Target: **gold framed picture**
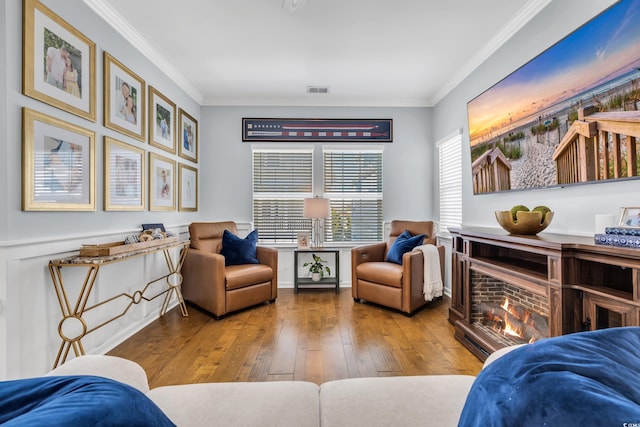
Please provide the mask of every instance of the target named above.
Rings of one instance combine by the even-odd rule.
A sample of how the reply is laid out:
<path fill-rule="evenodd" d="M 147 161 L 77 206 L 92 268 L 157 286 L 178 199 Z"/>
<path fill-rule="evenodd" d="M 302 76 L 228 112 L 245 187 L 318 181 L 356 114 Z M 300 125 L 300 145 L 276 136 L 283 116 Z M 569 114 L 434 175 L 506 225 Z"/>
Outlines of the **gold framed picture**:
<path fill-rule="evenodd" d="M 146 209 L 145 172 L 145 150 L 112 138 L 104 136 L 104 211 L 140 211 Z"/>
<path fill-rule="evenodd" d="M 181 108 L 180 107 L 178 115 L 179 130 L 178 137 L 179 137 L 178 152 L 179 156 L 197 163 L 198 159 L 197 152 L 198 154 L 198 122 Z"/>
<path fill-rule="evenodd" d="M 95 132 L 27 108 L 23 108 L 22 185 L 22 209 L 26 211 L 95 211 Z"/>
<path fill-rule="evenodd" d="M 175 174 L 176 166 L 176 162 L 168 158 L 164 157 L 150 151 L 149 156 L 149 203 L 151 211 L 172 211 L 176 209 L 176 198 L 175 185 L 176 179 Z"/>
<path fill-rule="evenodd" d="M 178 211 L 198 211 L 198 170 L 195 168 L 182 163 L 178 163 L 178 172 L 179 182 L 178 186 L 179 190 L 179 196 Z"/>
<path fill-rule="evenodd" d="M 145 110 L 146 102 L 145 81 L 105 51 L 104 56 L 104 126 L 108 128 L 142 141 L 146 141 Z"/>
<path fill-rule="evenodd" d="M 96 73 L 95 69 L 96 59 L 96 44 L 37 0 L 24 0 L 23 21 L 23 94 L 94 122 L 96 121 Z"/>
<path fill-rule="evenodd" d="M 176 137 L 175 133 L 176 125 L 176 105 L 151 85 L 149 88 L 149 143 L 153 146 L 174 154 L 176 151 Z"/>

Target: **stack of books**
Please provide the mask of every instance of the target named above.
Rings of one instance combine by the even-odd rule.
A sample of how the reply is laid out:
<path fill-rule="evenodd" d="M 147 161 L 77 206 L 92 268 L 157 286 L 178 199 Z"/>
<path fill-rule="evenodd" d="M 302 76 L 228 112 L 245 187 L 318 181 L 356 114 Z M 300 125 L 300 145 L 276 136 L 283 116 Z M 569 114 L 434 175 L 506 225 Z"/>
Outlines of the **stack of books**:
<path fill-rule="evenodd" d="M 636 227 L 605 227 L 605 233 L 599 233 L 595 234 L 594 239 L 595 243 L 604 245 L 626 247 L 640 248 L 640 228 Z"/>

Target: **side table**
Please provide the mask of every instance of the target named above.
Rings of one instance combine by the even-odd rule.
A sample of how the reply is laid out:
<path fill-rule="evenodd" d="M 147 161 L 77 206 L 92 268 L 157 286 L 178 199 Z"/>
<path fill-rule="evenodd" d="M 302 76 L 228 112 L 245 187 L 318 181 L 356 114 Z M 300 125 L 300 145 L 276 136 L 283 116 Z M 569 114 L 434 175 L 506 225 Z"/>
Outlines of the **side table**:
<path fill-rule="evenodd" d="M 299 289 L 321 289 L 328 288 L 327 284 L 335 286 L 335 292 L 339 294 L 339 282 L 340 278 L 339 269 L 339 261 L 340 251 L 337 249 L 328 249 L 323 248 L 319 249 L 294 249 L 294 292 L 297 293 Z M 332 271 L 333 274 L 328 277 L 325 276 L 318 281 L 314 281 L 308 277 L 299 277 L 299 268 L 300 256 L 305 254 L 309 254 L 309 260 L 311 260 L 311 255 L 315 254 L 324 259 L 327 254 L 333 254 L 335 265 L 334 271 Z"/>

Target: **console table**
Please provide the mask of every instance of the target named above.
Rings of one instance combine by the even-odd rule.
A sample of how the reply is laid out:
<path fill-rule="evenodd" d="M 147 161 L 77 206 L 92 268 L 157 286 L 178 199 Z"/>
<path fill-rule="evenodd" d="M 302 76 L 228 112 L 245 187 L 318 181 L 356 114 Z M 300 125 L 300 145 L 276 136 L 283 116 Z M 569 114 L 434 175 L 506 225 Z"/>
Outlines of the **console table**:
<path fill-rule="evenodd" d="M 640 326 L 640 249 L 618 247 L 594 244 L 594 238 L 547 233 L 535 235 L 512 235 L 501 229 L 474 227 L 449 228 L 453 239 L 452 256 L 452 297 L 448 321 L 456 326 L 456 338 L 481 359 L 502 346 L 484 337 L 474 326 L 472 320 L 474 284 L 472 279 L 474 275 L 481 274 L 547 299 L 549 306 L 549 337 L 575 332 L 619 326 Z"/>
<path fill-rule="evenodd" d="M 340 251 L 337 249 L 319 249 L 315 250 L 311 249 L 296 249 L 294 252 L 294 291 L 296 294 L 299 289 L 317 289 L 326 288 L 328 285 L 335 286 L 335 292 L 339 294 L 339 263 Z M 322 259 L 322 255 L 327 254 L 333 254 L 335 261 L 335 274 L 329 277 L 324 277 L 319 280 L 321 281 L 313 281 L 312 279 L 308 278 L 299 277 L 298 273 L 299 267 L 299 254 L 318 254 Z"/>
<path fill-rule="evenodd" d="M 175 293 L 183 316 L 189 316 L 180 288 L 182 281 L 180 271 L 185 258 L 186 250 L 190 242 L 186 241 L 174 241 L 147 248 L 120 253 L 115 255 L 97 256 L 73 256 L 60 259 L 50 260 L 49 267 L 50 273 L 62 314 L 62 318 L 58 325 L 58 332 L 62 340 L 53 368 L 66 361 L 69 351 L 72 347 L 76 356 L 85 355 L 84 349 L 81 341 L 83 337 L 125 315 L 132 305 L 145 301 L 150 301 L 160 296 L 165 295 L 160 314 L 162 317 L 166 312 L 171 298 Z M 163 251 L 168 269 L 168 273 L 150 281 L 143 287 L 132 294 L 122 293 L 87 307 L 88 300 L 101 267 L 127 260 L 131 258 L 155 253 Z M 91 311 L 121 298 L 129 300 L 123 310 L 112 317 L 95 326 L 89 327 L 83 316 Z M 69 267 L 87 269 L 86 275 L 74 304 L 72 306 L 63 280 L 62 269 Z M 167 289 L 155 295 L 148 297 L 146 293 L 151 285 L 166 278 Z M 176 248 L 182 248 L 175 262 L 170 251 Z"/>

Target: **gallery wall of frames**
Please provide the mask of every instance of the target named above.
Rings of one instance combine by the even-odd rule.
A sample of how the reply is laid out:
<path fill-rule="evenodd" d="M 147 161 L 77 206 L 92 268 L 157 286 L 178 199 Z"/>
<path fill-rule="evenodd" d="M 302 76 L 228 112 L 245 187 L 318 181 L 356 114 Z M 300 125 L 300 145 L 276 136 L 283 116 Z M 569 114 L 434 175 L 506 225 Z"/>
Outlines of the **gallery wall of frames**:
<path fill-rule="evenodd" d="M 104 211 L 198 211 L 198 120 L 163 94 L 163 88 L 151 84 L 107 50 L 98 55 L 95 43 L 38 0 L 23 0 L 23 54 L 22 87 L 23 94 L 94 123 L 102 119 L 104 128 L 114 131 L 122 137 L 102 135 L 103 150 L 96 152 L 98 134 L 90 127 L 84 127 L 32 108 L 22 107 L 22 211 L 96 211 L 96 198 L 102 197 Z M 96 189 L 97 162 L 102 162 L 104 176 L 102 189 Z M 103 118 L 97 117 L 97 93 L 101 89 L 103 96 Z M 100 56 L 103 64 L 102 82 L 97 81 L 97 63 Z"/>

